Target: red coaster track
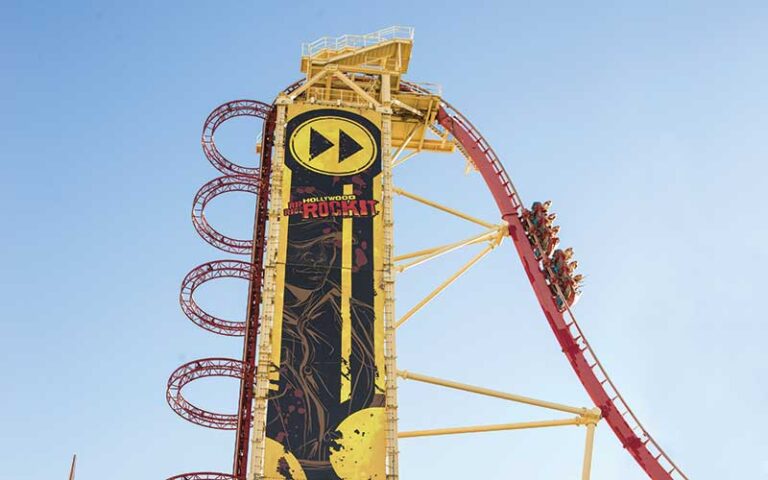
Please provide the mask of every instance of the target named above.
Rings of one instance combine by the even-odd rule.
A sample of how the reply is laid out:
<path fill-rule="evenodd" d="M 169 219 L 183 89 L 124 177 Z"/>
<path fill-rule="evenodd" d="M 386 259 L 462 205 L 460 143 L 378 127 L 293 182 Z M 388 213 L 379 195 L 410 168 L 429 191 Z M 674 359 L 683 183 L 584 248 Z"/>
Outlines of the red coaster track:
<path fill-rule="evenodd" d="M 186 400 L 182 394 L 182 388 L 193 381 L 204 377 L 226 377 L 242 379 L 242 361 L 226 358 L 209 358 L 191 361 L 181 366 L 171 374 L 167 384 L 166 398 L 172 409 L 183 418 L 195 424 L 210 428 L 233 430 L 237 425 L 237 415 L 209 412 L 198 407 Z"/>
<path fill-rule="evenodd" d="M 192 212 L 192 222 L 199 235 L 211 245 L 223 251 L 238 254 L 250 254 L 253 244 L 252 240 L 242 240 L 231 238 L 220 233 L 209 224 L 205 216 L 204 210 L 208 203 L 216 197 L 225 193 L 237 191 L 251 193 L 258 195 L 259 189 L 259 177 L 252 175 L 226 175 L 212 180 L 203 186 L 196 194 Z"/>
<path fill-rule="evenodd" d="M 253 267 L 251 263 L 234 260 L 217 260 L 200 265 L 189 272 L 183 280 L 180 295 L 180 303 L 182 310 L 189 319 L 200 327 L 217 334 L 228 336 L 243 336 L 246 329 L 246 323 L 226 320 L 211 315 L 198 306 L 193 297 L 195 290 L 203 284 L 211 280 L 221 278 L 237 278 L 251 280 Z"/>
<path fill-rule="evenodd" d="M 559 312 L 545 279 L 542 262 L 536 259 L 522 224 L 522 203 L 517 192 L 494 151 L 474 126 L 461 113 L 444 101 L 437 115 L 438 124 L 457 141 L 466 155 L 470 158 L 478 169 L 495 200 L 502 217 L 509 225 L 509 232 L 540 305 L 564 353 L 587 392 L 621 443 L 652 480 L 687 479 L 685 475 L 674 463 L 642 425 L 618 391 L 589 344 L 571 311 Z M 403 88 L 413 91 L 422 91 L 417 85 L 404 84 Z"/>
<path fill-rule="evenodd" d="M 170 477 L 166 480 L 238 480 L 233 475 L 215 472 L 196 472 L 194 473 L 188 473 Z"/>
<path fill-rule="evenodd" d="M 197 325 L 214 333 L 227 336 L 244 336 L 243 359 L 239 360 L 223 358 L 210 358 L 191 361 L 178 368 L 169 378 L 166 395 L 169 405 L 181 417 L 195 424 L 215 429 L 236 430 L 235 456 L 232 474 L 215 472 L 197 472 L 178 475 L 167 480 L 244 480 L 247 465 L 255 366 L 256 345 L 262 274 L 262 259 L 264 251 L 265 224 L 267 216 L 268 195 L 258 192 L 268 192 L 271 169 L 271 148 L 274 123 L 271 105 L 251 100 L 236 100 L 217 107 L 207 118 L 203 128 L 202 147 L 207 158 L 215 168 L 225 174 L 205 184 L 195 196 L 192 211 L 192 221 L 196 230 L 206 242 L 225 252 L 251 255 L 251 263 L 235 260 L 220 260 L 204 263 L 188 273 L 182 282 L 180 301 L 183 312 Z M 231 162 L 220 153 L 214 142 L 214 132 L 226 121 L 237 116 L 250 116 L 265 120 L 263 134 L 265 148 L 260 167 L 245 167 Z M 214 197 L 233 191 L 257 194 L 257 206 L 254 224 L 253 240 L 240 240 L 223 235 L 210 225 L 203 210 Z M 248 306 L 246 318 L 243 322 L 225 320 L 211 315 L 198 306 L 193 297 L 195 290 L 208 281 L 225 277 L 249 280 Z M 237 413 L 231 414 L 206 411 L 186 400 L 182 393 L 183 387 L 195 380 L 206 377 L 229 377 L 240 379 L 240 393 Z"/>
<path fill-rule="evenodd" d="M 227 175 L 236 175 L 243 174 L 258 177 L 261 167 L 245 167 L 232 162 L 225 158 L 219 151 L 214 142 L 214 136 L 216 129 L 229 119 L 241 116 L 247 116 L 267 119 L 272 110 L 272 105 L 252 100 L 242 99 L 228 102 L 221 105 L 212 111 L 205 121 L 202 137 L 202 147 L 206 157 L 216 169 Z"/>

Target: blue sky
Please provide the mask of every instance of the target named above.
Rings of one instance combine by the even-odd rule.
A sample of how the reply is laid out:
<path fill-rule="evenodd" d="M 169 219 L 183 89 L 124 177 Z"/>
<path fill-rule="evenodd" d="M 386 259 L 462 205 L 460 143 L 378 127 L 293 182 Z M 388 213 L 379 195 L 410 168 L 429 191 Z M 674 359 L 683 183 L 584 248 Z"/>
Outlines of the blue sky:
<path fill-rule="evenodd" d="M 164 478 L 183 471 L 229 469 L 233 434 L 203 429 L 180 420 L 164 402 L 167 375 L 182 362 L 206 356 L 240 356 L 238 340 L 213 336 L 189 323 L 177 306 L 179 282 L 195 264 L 228 256 L 206 245 L 194 231 L 188 216 L 195 190 L 218 174 L 204 158 L 198 143 L 203 120 L 214 106 L 237 97 L 270 101 L 279 90 L 299 77 L 300 43 L 325 35 L 368 32 L 394 24 L 414 25 L 417 37 L 408 79 L 441 83 L 445 97 L 470 117 L 496 149 L 525 201 L 553 199 L 564 244 L 573 246 L 587 282 L 576 314 L 599 356 L 635 412 L 692 479 L 768 479 L 766 318 L 761 306 L 768 234 L 762 205 L 768 177 L 768 6 L 763 2 L 505 2 L 306 2 L 18 2 L 0 2 L 0 203 L 3 207 L 0 361 L 3 367 L 0 401 L 0 476 L 20 480 L 64 478 L 72 452 L 80 456 L 78 480 Z M 589 402 L 551 334 L 510 245 L 504 245 L 399 332 L 399 360 L 402 368 L 576 405 Z M 402 478 L 574 478 L 579 470 L 584 430 L 575 428 L 407 440 L 402 443 Z M 401 388 L 401 429 L 552 418 L 548 413 L 405 382 Z M 423 156 L 406 163 L 397 174 L 397 184 L 490 220 L 498 218 L 477 175 L 464 176 L 462 158 Z M 475 232 L 459 222 L 398 200 L 398 250 L 451 241 Z M 603 423 L 598 429 L 593 478 L 600 480 L 645 478 Z M 401 313 L 473 253 L 463 252 L 403 275 L 397 296 Z M 253 199 L 244 194 L 215 201 L 208 216 L 222 231 L 243 237 L 249 231 Z M 201 290 L 200 302 L 212 312 L 235 319 L 244 315 L 245 282 L 224 281 Z M 259 123 L 236 119 L 216 134 L 223 152 L 242 163 L 252 162 Z M 237 382 L 221 380 L 189 386 L 189 399 L 211 409 L 232 410 Z"/>

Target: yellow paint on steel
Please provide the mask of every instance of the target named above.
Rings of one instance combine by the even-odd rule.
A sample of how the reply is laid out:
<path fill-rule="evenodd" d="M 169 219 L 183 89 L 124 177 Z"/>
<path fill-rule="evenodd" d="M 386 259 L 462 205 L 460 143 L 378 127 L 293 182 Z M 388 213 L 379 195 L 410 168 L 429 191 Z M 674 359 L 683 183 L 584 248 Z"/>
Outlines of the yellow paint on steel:
<path fill-rule="evenodd" d="M 401 261 L 416 258 L 416 260 L 398 266 L 396 271 L 401 272 L 430 260 L 451 252 L 463 247 L 487 241 L 493 240 L 497 234 L 497 230 L 489 230 L 489 231 L 479 234 L 464 240 L 428 249 L 426 249 L 395 257 L 395 261 Z"/>
<path fill-rule="evenodd" d="M 393 196 L 392 161 L 392 130 L 391 97 L 392 86 L 390 74 L 381 74 L 381 100 L 385 108 L 381 111 L 382 181 L 383 250 L 384 255 L 383 270 L 385 349 L 385 387 L 386 441 L 386 480 L 395 480 L 399 479 L 398 424 L 397 380 L 395 318 L 395 282 Z"/>
<path fill-rule="evenodd" d="M 495 235 L 497 229 L 490 229 L 486 231 L 463 240 L 426 249 L 416 251 L 406 254 L 395 256 L 394 261 L 401 261 L 424 256 L 454 246 L 463 246 L 468 244 L 469 242 L 477 240 L 483 240 L 490 236 L 491 237 Z"/>
<path fill-rule="evenodd" d="M 581 416 L 568 419 L 523 422 L 478 426 L 456 427 L 436 429 L 409 431 L 399 433 L 399 438 L 409 438 L 446 435 L 503 431 L 564 426 L 574 426 L 584 424 Z"/>
<path fill-rule="evenodd" d="M 338 71 L 334 71 L 333 75 L 344 83 L 356 93 L 369 102 L 375 107 L 381 107 L 381 103 L 369 94 L 353 81 L 343 73 Z"/>
<path fill-rule="evenodd" d="M 590 480 L 592 458 L 594 439 L 596 424 L 595 422 L 589 422 L 586 426 L 587 431 L 586 434 L 586 443 L 584 455 L 582 474 L 582 480 Z"/>
<path fill-rule="evenodd" d="M 437 287 L 399 319 L 395 325 L 396 328 L 398 328 L 414 315 L 418 311 L 425 306 L 441 293 L 446 288 L 449 286 L 459 278 L 474 265 L 492 250 L 494 249 L 496 245 L 492 244 L 485 248 L 471 259 L 455 273 Z"/>
<path fill-rule="evenodd" d="M 422 112 L 415 108 L 407 104 L 396 99 L 393 99 L 392 102 L 393 104 L 398 106 L 418 116 L 425 116 Z"/>
<path fill-rule="evenodd" d="M 420 153 L 420 150 L 413 150 L 401 158 L 396 162 L 393 164 L 393 168 L 398 166 L 402 164 L 411 158 Z M 425 148 L 425 150 L 430 150 L 427 148 Z"/>
<path fill-rule="evenodd" d="M 266 447 L 266 415 L 270 381 L 269 374 L 272 358 L 272 330 L 275 313 L 275 297 L 277 273 L 280 268 L 278 261 L 278 253 L 281 236 L 281 219 L 285 205 L 283 200 L 284 148 L 287 109 L 285 105 L 291 102 L 284 95 L 278 99 L 274 134 L 274 155 L 270 180 L 270 202 L 264 269 L 264 280 L 262 292 L 262 310 L 260 318 L 260 332 L 253 409 L 253 426 L 251 438 L 251 456 L 247 476 L 248 480 L 255 480 L 263 476 Z"/>
<path fill-rule="evenodd" d="M 290 94 L 290 99 L 291 101 L 295 100 L 298 96 L 305 92 L 306 90 L 331 73 L 329 69 L 323 69 L 318 72 L 310 78 L 302 85 Z"/>
<path fill-rule="evenodd" d="M 463 219 L 480 225 L 486 228 L 495 228 L 494 224 L 481 220 L 452 208 L 443 205 L 437 202 L 429 200 L 425 198 L 396 187 L 395 186 L 394 192 L 407 198 L 448 213 Z"/>
<path fill-rule="evenodd" d="M 587 419 L 594 419 L 595 414 L 599 420 L 599 413 L 594 410 L 583 407 L 575 407 L 553 402 L 546 401 L 533 398 L 499 391 L 437 378 L 407 371 L 398 371 L 398 376 L 404 379 L 416 381 L 477 394 L 530 405 L 579 415 Z"/>
<path fill-rule="evenodd" d="M 392 156 L 393 167 L 395 165 L 399 157 L 413 138 L 416 132 L 420 125 L 421 124 L 414 124 L 414 125 L 406 137 L 397 148 L 395 152 Z"/>

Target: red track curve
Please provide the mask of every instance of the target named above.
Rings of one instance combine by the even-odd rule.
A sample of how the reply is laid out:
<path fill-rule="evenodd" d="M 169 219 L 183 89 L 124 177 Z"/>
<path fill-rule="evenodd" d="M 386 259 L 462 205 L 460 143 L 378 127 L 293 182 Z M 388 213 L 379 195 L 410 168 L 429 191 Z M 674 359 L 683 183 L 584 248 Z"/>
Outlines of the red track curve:
<path fill-rule="evenodd" d="M 496 202 L 502 217 L 509 225 L 509 232 L 540 305 L 562 349 L 578 377 L 596 406 L 601 410 L 603 416 L 620 441 L 652 480 L 688 479 L 645 429 L 619 393 L 596 356 L 570 310 L 566 312 L 559 312 L 544 276 L 542 263 L 535 258 L 521 221 L 522 203 L 510 179 L 492 148 L 473 125 L 460 113 L 449 104 L 444 101 L 437 115 L 437 123 L 453 136 L 478 169 Z M 418 86 L 404 83 L 403 89 L 423 92 Z M 568 319 L 563 316 L 567 313 Z"/>
<path fill-rule="evenodd" d="M 223 473 L 217 472 L 195 472 L 191 473 L 187 473 L 174 476 L 167 479 L 168 480 L 237 480 L 237 477 L 230 474 Z"/>
<path fill-rule="evenodd" d="M 183 280 L 179 298 L 181 307 L 186 316 L 195 324 L 205 329 L 218 334 L 228 336 L 243 336 L 245 329 L 245 322 L 228 321 L 211 315 L 198 306 L 193 297 L 195 290 L 208 281 L 219 278 L 237 278 L 247 280 L 251 280 L 253 276 L 253 264 L 236 260 L 218 260 L 201 264 L 188 273 Z"/>
<path fill-rule="evenodd" d="M 212 358 L 193 361 L 179 367 L 169 378 L 166 395 L 168 403 L 175 412 L 190 422 L 211 428 L 236 430 L 235 455 L 232 474 L 215 472 L 196 472 L 177 475 L 167 480 L 245 480 L 252 415 L 251 408 L 255 370 L 256 347 L 268 200 L 268 194 L 259 195 L 260 191 L 268 193 L 271 173 L 271 150 L 274 125 L 274 111 L 272 105 L 253 100 L 235 100 L 218 106 L 205 120 L 202 136 L 202 147 L 205 155 L 212 165 L 225 175 L 208 182 L 198 191 L 193 202 L 192 219 L 195 229 L 206 242 L 219 249 L 231 253 L 251 255 L 251 263 L 232 260 L 222 260 L 205 263 L 192 270 L 183 280 L 180 295 L 181 307 L 187 317 L 199 326 L 214 333 L 229 336 L 244 336 L 242 361 L 232 359 Z M 214 132 L 225 121 L 238 116 L 253 116 L 264 120 L 263 133 L 264 150 L 259 167 L 245 167 L 231 162 L 221 154 L 215 144 Z M 216 196 L 233 191 L 249 192 L 257 195 L 257 204 L 252 240 L 239 240 L 221 234 L 208 223 L 204 213 L 205 206 Z M 224 277 L 249 279 L 248 306 L 244 322 L 232 322 L 210 315 L 197 305 L 193 297 L 195 289 L 209 280 Z M 236 414 L 221 414 L 203 410 L 187 401 L 181 393 L 183 386 L 197 379 L 212 376 L 224 376 L 240 379 L 238 410 Z"/>
<path fill-rule="evenodd" d="M 249 287 L 242 356 L 244 368 L 240 389 L 233 469 L 234 476 L 241 480 L 245 480 L 246 476 L 252 420 L 252 406 L 256 366 L 256 358 L 263 273 L 263 263 L 266 240 L 266 223 L 268 215 L 269 197 L 269 187 L 271 179 L 272 152 L 274 139 L 275 113 L 273 108 L 265 119 L 262 136 L 262 148 L 259 179 L 259 191 L 263 193 L 258 196 L 254 217 L 253 242 L 251 253 L 252 275 Z"/>
<path fill-rule="evenodd" d="M 210 201 L 221 194 L 232 192 L 244 192 L 258 195 L 259 189 L 259 177 L 252 175 L 226 175 L 214 179 L 203 185 L 194 197 L 192 212 L 192 222 L 199 235 L 209 244 L 223 251 L 238 254 L 250 254 L 253 244 L 252 240 L 243 240 L 232 238 L 220 233 L 209 224 L 205 215 L 205 208 Z"/>
<path fill-rule="evenodd" d="M 181 366 L 171 374 L 167 384 L 166 399 L 169 405 L 178 415 L 192 423 L 206 427 L 217 429 L 234 430 L 237 425 L 237 414 L 224 414 L 207 411 L 198 407 L 186 400 L 182 394 L 183 387 L 198 379 L 208 377 L 226 377 L 242 379 L 243 365 L 241 361 L 227 358 L 207 358 L 191 361 Z"/>
<path fill-rule="evenodd" d="M 201 140 L 204 153 L 213 166 L 226 175 L 249 175 L 258 176 L 261 167 L 246 167 L 233 163 L 220 153 L 214 142 L 214 135 L 217 128 L 226 121 L 234 117 L 243 116 L 250 116 L 267 119 L 272 109 L 272 105 L 253 100 L 241 99 L 225 103 L 214 109 L 205 121 Z"/>

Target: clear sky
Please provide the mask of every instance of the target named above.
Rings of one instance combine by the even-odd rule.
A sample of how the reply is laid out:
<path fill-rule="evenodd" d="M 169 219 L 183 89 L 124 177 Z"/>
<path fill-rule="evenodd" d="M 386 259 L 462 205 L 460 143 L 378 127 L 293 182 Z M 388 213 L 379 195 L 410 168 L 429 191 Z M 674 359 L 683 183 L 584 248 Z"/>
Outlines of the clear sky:
<path fill-rule="evenodd" d="M 237 97 L 270 101 L 280 89 L 298 78 L 300 43 L 325 35 L 364 33 L 395 24 L 414 25 L 417 37 L 408 79 L 441 83 L 445 98 L 467 114 L 493 144 L 525 200 L 553 199 L 564 244 L 573 246 L 587 282 L 576 313 L 603 363 L 639 417 L 692 479 L 768 479 L 768 353 L 763 302 L 768 233 L 763 205 L 768 169 L 768 4 L 758 1 L 536 2 L 284 2 L 10 1 L 0 1 L 0 203 L 3 207 L 0 282 L 0 479 L 29 480 L 65 478 L 71 453 L 79 453 L 78 480 L 158 478 L 193 470 L 228 470 L 234 435 L 185 423 L 165 405 L 166 376 L 182 362 L 209 356 L 240 356 L 239 340 L 211 335 L 189 323 L 178 307 L 179 280 L 196 264 L 228 256 L 204 244 L 188 218 L 194 192 L 216 174 L 198 146 L 202 122 L 213 107 Z M 590 403 L 546 324 L 511 246 L 507 243 L 399 332 L 400 367 L 579 406 Z M 577 478 L 584 429 L 568 429 L 402 440 L 402 478 L 549 479 Z M 401 389 L 401 429 L 553 418 L 549 413 L 405 382 Z M 399 185 L 489 219 L 499 218 L 477 175 L 464 176 L 461 157 L 416 157 L 396 173 Z M 431 211 L 398 200 L 398 251 L 459 239 L 475 230 Z M 593 478 L 602 480 L 645 478 L 604 423 L 598 429 Z M 473 252 L 463 252 L 402 276 L 397 302 L 402 313 Z M 252 197 L 236 195 L 214 201 L 209 219 L 228 234 L 246 235 L 250 228 Z M 215 313 L 235 319 L 244 316 L 245 282 L 224 281 L 201 290 L 200 302 Z M 237 120 L 216 134 L 224 152 L 242 163 L 254 162 L 257 121 Z M 189 399 L 211 409 L 234 410 L 236 381 L 204 381 L 189 387 Z"/>

